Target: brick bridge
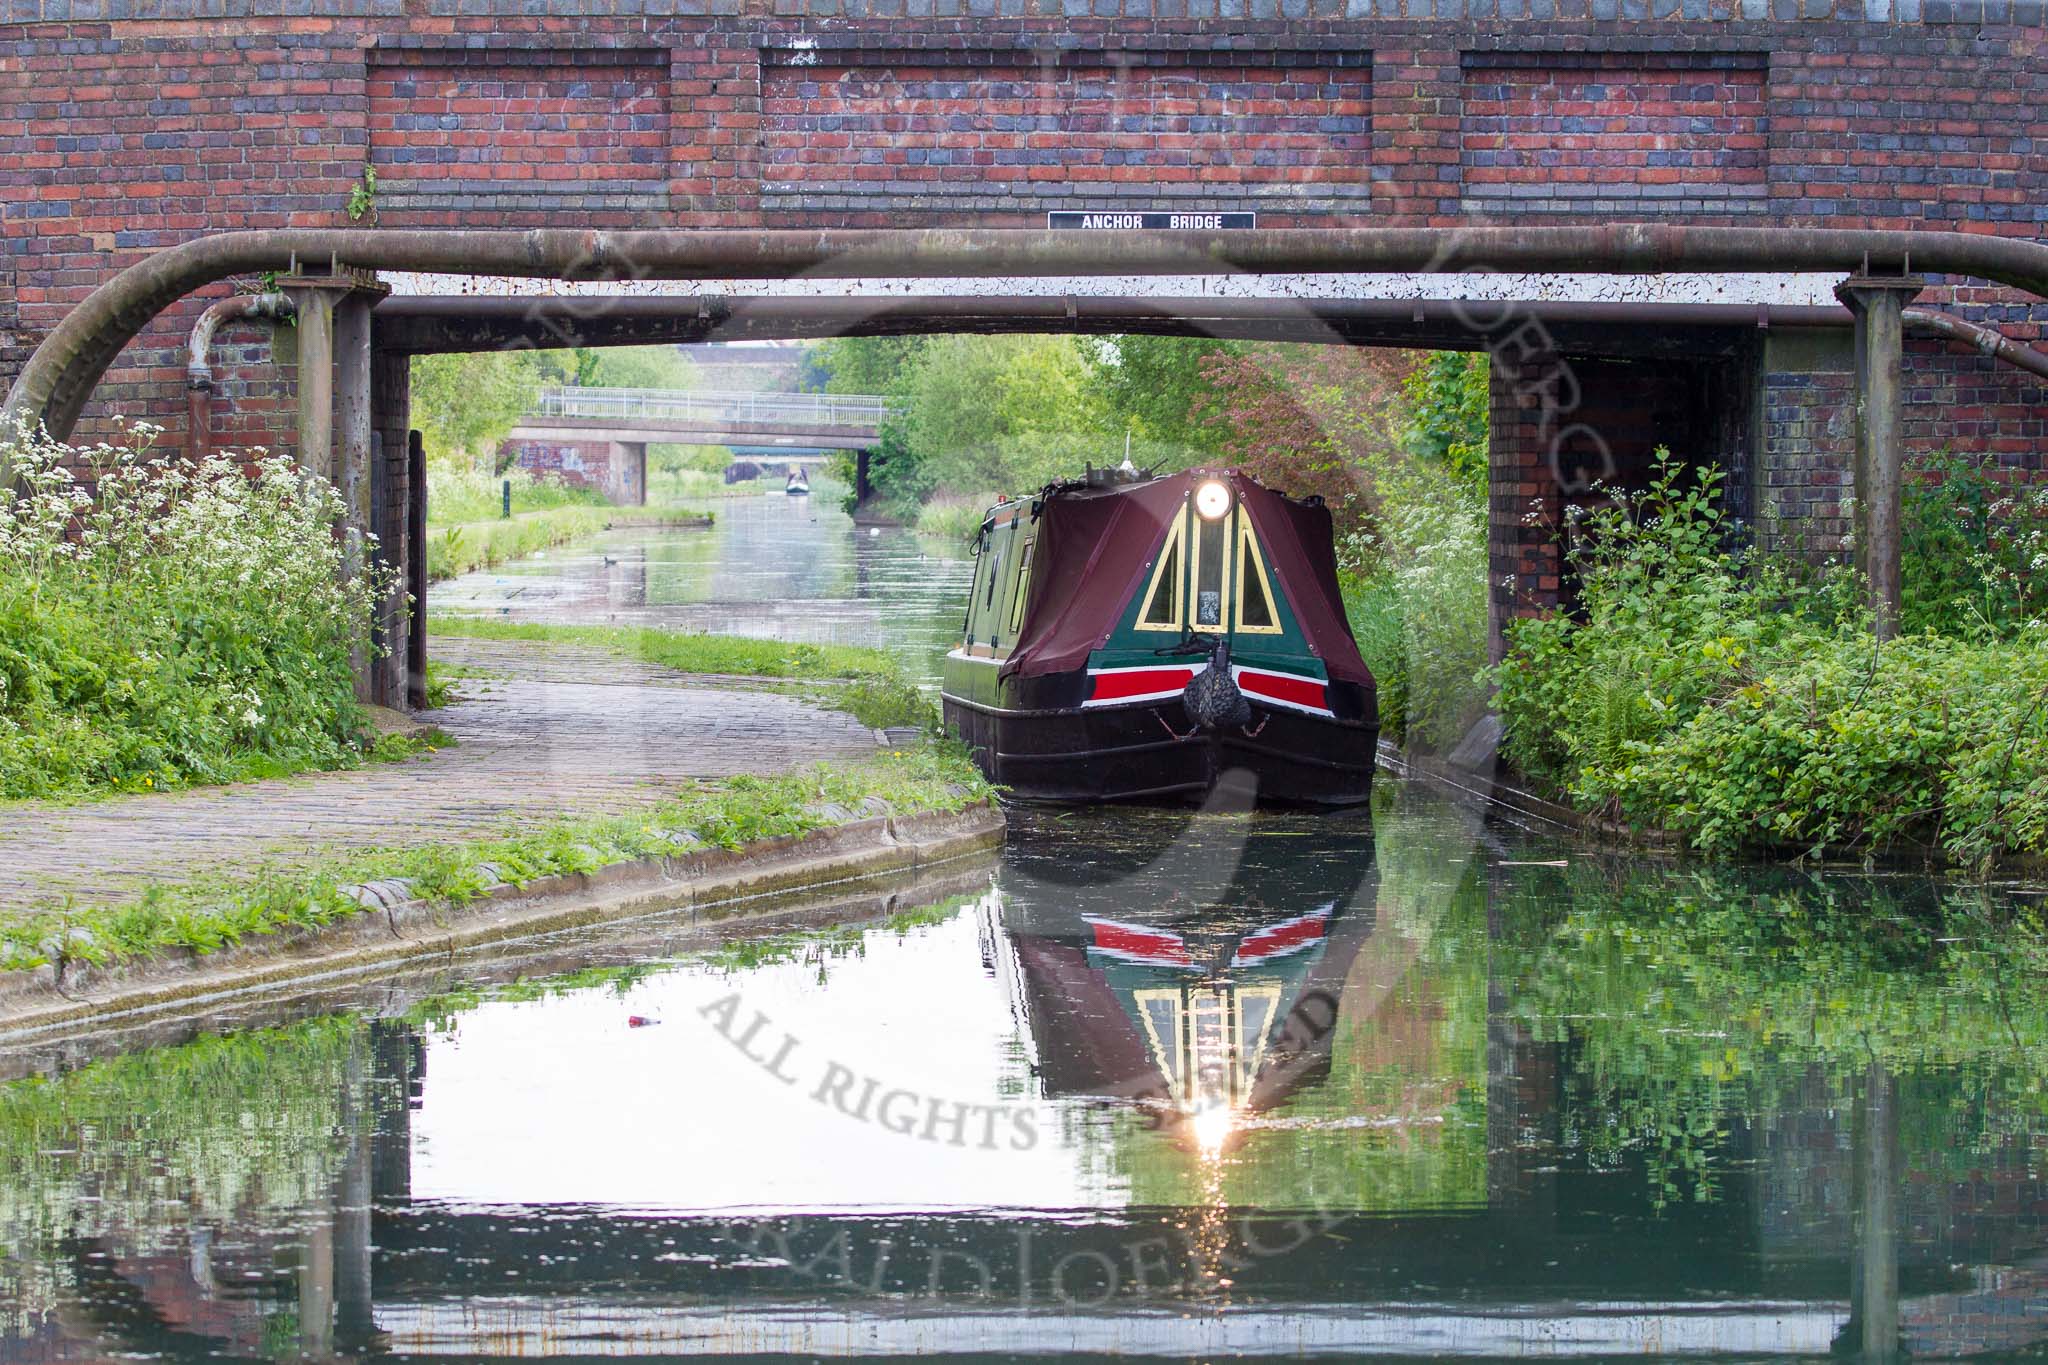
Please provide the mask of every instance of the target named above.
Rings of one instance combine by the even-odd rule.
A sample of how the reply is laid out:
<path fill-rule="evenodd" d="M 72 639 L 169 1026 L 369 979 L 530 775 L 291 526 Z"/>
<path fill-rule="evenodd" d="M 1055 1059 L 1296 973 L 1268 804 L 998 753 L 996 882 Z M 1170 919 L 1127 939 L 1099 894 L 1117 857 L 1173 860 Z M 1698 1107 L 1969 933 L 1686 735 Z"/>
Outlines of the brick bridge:
<path fill-rule="evenodd" d="M 2031 240 L 2047 207 L 2048 64 L 2043 0 L 572 0 L 0 0 L 0 383 L 13 384 L 36 345 L 92 290 L 158 249 L 228 229 L 677 229 L 1043 227 L 1047 210 L 1255 211 L 1263 228 L 1651 225 L 1949 230 Z M 1191 330 L 1384 344 L 1485 345 L 1495 353 L 1493 550 L 1498 614 L 1541 608 L 1561 592 L 1553 530 L 1575 492 L 1547 468 L 1554 453 L 1574 472 L 1610 454 L 1624 484 L 1657 442 L 1728 465 L 1734 502 L 1769 535 L 1826 546 L 1841 535 L 1855 432 L 1850 313 L 1840 308 L 1633 304 L 1626 293 L 1606 303 L 1559 302 L 1488 317 L 1439 301 L 1206 311 L 1175 303 L 962 309 L 954 299 L 839 316 L 813 298 L 751 314 L 690 300 L 631 298 L 576 331 L 595 342 L 946 327 Z M 323 447 L 318 463 L 349 471 L 359 517 L 407 560 L 407 355 L 562 338 L 563 312 L 465 296 L 376 300 L 383 286 L 311 257 L 278 263 L 298 324 L 246 314 L 221 321 L 200 432 L 188 412 L 186 340 L 203 309 L 256 279 L 223 280 L 173 300 L 124 348 L 84 408 L 80 433 L 105 434 L 115 413 L 161 421 L 168 445 Z M 1903 445 L 1992 454 L 2017 470 L 2036 471 L 2047 436 L 2036 378 L 1934 335 L 1905 343 Z M 2034 342 L 2048 313 L 2034 294 L 1960 275 L 1932 276 L 1921 302 Z M 1572 376 L 1571 421 L 1603 449 L 1561 447 L 1549 401 L 1561 366 Z M 372 689 L 389 694 L 407 672 L 401 647 Z"/>

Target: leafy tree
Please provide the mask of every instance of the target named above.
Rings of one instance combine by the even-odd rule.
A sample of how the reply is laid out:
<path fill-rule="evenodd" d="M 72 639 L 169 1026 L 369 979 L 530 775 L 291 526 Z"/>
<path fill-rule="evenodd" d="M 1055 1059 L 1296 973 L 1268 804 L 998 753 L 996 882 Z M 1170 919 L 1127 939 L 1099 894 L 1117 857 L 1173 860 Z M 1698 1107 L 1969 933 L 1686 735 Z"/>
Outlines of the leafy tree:
<path fill-rule="evenodd" d="M 961 336 L 938 337 L 927 344 L 901 392 L 905 403 L 899 424 L 904 447 L 923 472 L 928 487 L 964 492 L 1028 489 L 1077 471 L 1086 460 L 1101 462 L 1121 453 L 1122 439 L 1110 437 L 1103 408 L 1077 340 L 1062 336 Z"/>
<path fill-rule="evenodd" d="M 814 345 L 803 350 L 798 372 L 797 387 L 800 393 L 822 393 L 830 391 L 832 372 L 824 362 L 824 346 Z"/>
<path fill-rule="evenodd" d="M 464 468 L 494 464 L 498 447 L 521 418 L 532 409 L 544 384 L 555 380 L 557 362 L 530 350 L 416 356 L 411 367 L 411 421 L 425 436 L 430 458 Z"/>
<path fill-rule="evenodd" d="M 584 387 L 655 389 L 685 391 L 697 387 L 695 367 L 674 346 L 652 346 L 601 348 L 583 348 L 574 353 L 578 363 L 576 383 Z"/>
<path fill-rule="evenodd" d="M 1457 477 L 1483 489 L 1487 476 L 1490 426 L 1489 364 L 1485 353 L 1436 352 L 1428 354 L 1403 383 L 1403 393 L 1411 408 L 1410 444 L 1419 455 L 1443 465 Z"/>
<path fill-rule="evenodd" d="M 915 370 L 925 348 L 940 338 L 912 336 L 904 337 L 842 337 L 823 341 L 811 351 L 826 377 L 825 389 L 833 393 L 890 394 L 897 392 Z"/>
<path fill-rule="evenodd" d="M 1226 458 L 1269 485 L 1296 495 L 1320 494 L 1329 502 L 1344 532 L 1359 528 L 1368 510 L 1371 481 L 1367 471 L 1370 457 L 1396 450 L 1401 378 L 1410 360 L 1404 353 L 1347 347 L 1282 344 L 1247 346 L 1203 358 L 1202 367 L 1212 395 L 1202 415 Z"/>
<path fill-rule="evenodd" d="M 1216 387 L 1204 364 L 1208 359 L 1235 353 L 1229 343 L 1207 338 L 1130 335 L 1103 339 L 1087 350 L 1092 383 L 1100 395 L 1112 428 L 1123 427 L 1149 446 L 1168 448 L 1181 456 L 1168 461 L 1177 466 L 1200 463 L 1219 453 L 1218 434 L 1202 418 L 1217 399 Z"/>

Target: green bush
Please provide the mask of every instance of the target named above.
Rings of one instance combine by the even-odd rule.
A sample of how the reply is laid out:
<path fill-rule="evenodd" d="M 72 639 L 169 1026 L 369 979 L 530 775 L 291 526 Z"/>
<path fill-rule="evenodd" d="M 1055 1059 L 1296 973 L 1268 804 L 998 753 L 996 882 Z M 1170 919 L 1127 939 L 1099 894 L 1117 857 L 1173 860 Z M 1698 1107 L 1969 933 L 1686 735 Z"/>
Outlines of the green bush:
<path fill-rule="evenodd" d="M 1644 827 L 1676 832 L 1703 851 L 1876 849 L 1905 839 L 1936 844 L 1958 859 L 1981 865 L 1998 854 L 2048 852 L 2048 630 L 2030 624 L 2007 639 L 1918 634 L 1875 645 L 1859 578 L 1843 569 L 1812 576 L 1732 550 L 1715 470 L 1688 472 L 1663 451 L 1650 490 L 1589 515 L 1580 538 L 1581 615 L 1516 623 L 1510 656 L 1496 673 L 1511 757 L 1527 772 L 1550 782 L 1578 805 Z"/>
<path fill-rule="evenodd" d="M 1410 411 L 1409 445 L 1425 458 L 1435 462 L 1482 495 L 1487 481 L 1490 432 L 1489 360 L 1485 352 L 1438 352 L 1427 353 L 1401 386 Z"/>
<path fill-rule="evenodd" d="M 1941 454 L 1923 463 L 1905 489 L 1902 525 L 1902 621 L 1908 631 L 1930 630 L 1948 634 L 1988 631 L 2007 634 L 2048 613 L 2048 487 L 2016 487 L 1999 476 L 1994 462 Z"/>
<path fill-rule="evenodd" d="M 149 790 L 344 765 L 357 761 L 363 717 L 354 699 L 349 657 L 384 585 L 375 574 L 344 579 L 344 547 L 333 531 L 344 510 L 334 490 L 281 458 L 258 459 L 246 468 L 221 455 L 194 467 L 149 455 L 151 428 L 136 426 L 129 445 L 74 449 L 18 428 L 0 447 L 0 466 L 11 470 L 21 492 L 0 506 L 0 798 L 65 797 L 106 790 Z"/>
<path fill-rule="evenodd" d="M 918 534 L 943 541 L 957 548 L 965 545 L 976 536 L 989 507 L 995 502 L 995 494 L 976 495 L 938 494 L 927 500 L 919 507 L 914 529 Z"/>
<path fill-rule="evenodd" d="M 1372 468 L 1376 504 L 1368 530 L 1346 537 L 1340 546 L 1346 609 L 1361 651 L 1376 680 L 1382 730 L 1390 739 L 1438 751 L 1452 749 L 1487 707 L 1487 690 L 1482 678 L 1488 660 L 1487 553 L 1483 499 L 1463 480 L 1431 466 L 1389 460 Z"/>

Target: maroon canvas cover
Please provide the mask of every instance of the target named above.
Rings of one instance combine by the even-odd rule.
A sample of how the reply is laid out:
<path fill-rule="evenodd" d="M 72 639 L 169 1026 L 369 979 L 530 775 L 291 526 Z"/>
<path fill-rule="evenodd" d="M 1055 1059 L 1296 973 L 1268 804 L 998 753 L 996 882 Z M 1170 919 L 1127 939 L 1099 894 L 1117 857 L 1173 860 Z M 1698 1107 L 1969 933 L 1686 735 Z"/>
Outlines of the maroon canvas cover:
<path fill-rule="evenodd" d="M 1015 648 L 1001 670 L 1002 676 L 1053 674 L 1082 668 L 1089 654 L 1106 642 L 1184 502 L 1189 479 L 1184 476 L 1113 488 L 1064 490 L 1045 498 L 1028 597 Z"/>
<path fill-rule="evenodd" d="M 1058 491 L 1044 500 L 1030 589 L 1016 647 L 1001 669 L 1002 676 L 1038 676 L 1083 668 L 1089 654 L 1106 644 L 1160 548 L 1170 526 L 1195 483 L 1208 478 L 1225 478 L 1250 514 L 1269 566 L 1302 627 L 1309 645 L 1333 679 L 1372 684 L 1342 612 L 1336 578 L 1331 517 L 1326 508 L 1287 499 L 1239 472 L 1197 470 L 1133 486 Z"/>

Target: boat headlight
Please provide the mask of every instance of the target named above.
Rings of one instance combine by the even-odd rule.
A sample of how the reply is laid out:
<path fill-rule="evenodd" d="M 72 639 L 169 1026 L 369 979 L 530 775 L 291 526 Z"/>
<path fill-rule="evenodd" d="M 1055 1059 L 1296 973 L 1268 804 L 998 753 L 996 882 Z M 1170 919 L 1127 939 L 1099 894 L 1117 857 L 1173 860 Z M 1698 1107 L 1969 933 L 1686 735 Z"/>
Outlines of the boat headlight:
<path fill-rule="evenodd" d="M 1227 513 L 1231 504 L 1231 496 L 1226 484 L 1217 480 L 1209 480 L 1200 485 L 1196 491 L 1194 500 L 1196 510 L 1204 519 L 1212 521 L 1219 519 Z"/>

